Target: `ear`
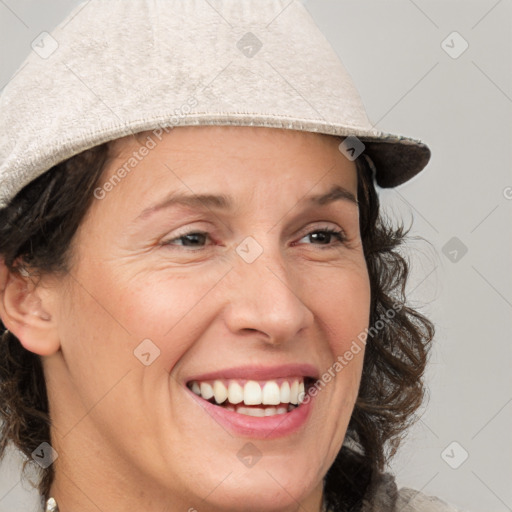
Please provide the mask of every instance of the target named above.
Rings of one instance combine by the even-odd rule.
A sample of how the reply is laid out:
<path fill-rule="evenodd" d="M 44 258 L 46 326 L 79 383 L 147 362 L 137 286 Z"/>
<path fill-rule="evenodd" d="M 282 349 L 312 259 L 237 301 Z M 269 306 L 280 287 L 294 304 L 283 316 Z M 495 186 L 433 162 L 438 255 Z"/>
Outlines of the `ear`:
<path fill-rule="evenodd" d="M 25 349 L 42 356 L 53 354 L 59 350 L 60 344 L 55 320 L 50 309 L 49 291 L 39 287 L 37 279 L 26 271 L 12 272 L 6 266 L 4 260 L 0 258 L 0 316 L 5 327 L 16 336 Z"/>

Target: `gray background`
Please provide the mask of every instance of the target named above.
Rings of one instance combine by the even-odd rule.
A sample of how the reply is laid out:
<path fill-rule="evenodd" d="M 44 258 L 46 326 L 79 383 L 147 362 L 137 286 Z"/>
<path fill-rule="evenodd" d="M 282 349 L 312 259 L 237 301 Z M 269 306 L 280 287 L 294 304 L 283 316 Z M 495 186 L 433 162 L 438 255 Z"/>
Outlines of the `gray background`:
<path fill-rule="evenodd" d="M 437 333 L 427 375 L 429 394 L 420 419 L 410 431 L 390 469 L 396 474 L 399 487 L 409 486 L 440 497 L 471 512 L 512 511 L 512 336 L 512 231 L 511 227 L 512 201 L 512 4 L 511 0 L 348 0 L 303 0 L 305 4 L 350 71 L 366 105 L 369 117 L 379 128 L 418 137 L 429 144 L 434 154 L 426 172 L 396 190 L 381 190 L 382 203 L 390 215 L 414 221 L 412 234 L 430 241 L 413 240 L 407 250 L 414 269 L 408 291 L 414 304 L 435 321 Z M 0 90 L 4 86 L 31 50 L 30 43 L 43 31 L 50 31 L 79 2 L 58 0 L 0 0 Z M 19 461 L 13 456 L 0 467 L 0 511 L 36 510 L 36 495 L 25 490 L 19 479 Z M 454 59 L 467 41 L 468 49 Z"/>

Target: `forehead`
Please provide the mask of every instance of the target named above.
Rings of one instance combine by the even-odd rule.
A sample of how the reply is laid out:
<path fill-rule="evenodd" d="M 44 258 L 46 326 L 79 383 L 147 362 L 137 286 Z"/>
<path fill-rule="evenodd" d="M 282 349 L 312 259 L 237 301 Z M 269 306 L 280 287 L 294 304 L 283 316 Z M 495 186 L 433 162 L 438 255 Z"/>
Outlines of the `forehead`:
<path fill-rule="evenodd" d="M 119 175 L 123 176 L 121 186 L 116 186 L 116 196 L 123 189 L 125 194 L 136 194 L 139 199 L 149 196 L 157 196 L 160 190 L 165 193 L 175 190 L 192 193 L 223 192 L 234 195 L 250 193 L 260 204 L 275 199 L 297 198 L 307 193 L 319 194 L 330 189 L 337 184 L 357 194 L 357 175 L 355 163 L 348 160 L 339 150 L 340 138 L 324 134 L 272 128 L 229 126 L 196 126 L 175 128 L 166 133 L 145 132 L 114 141 L 111 146 L 111 155 L 104 172 L 104 181 L 118 181 Z"/>

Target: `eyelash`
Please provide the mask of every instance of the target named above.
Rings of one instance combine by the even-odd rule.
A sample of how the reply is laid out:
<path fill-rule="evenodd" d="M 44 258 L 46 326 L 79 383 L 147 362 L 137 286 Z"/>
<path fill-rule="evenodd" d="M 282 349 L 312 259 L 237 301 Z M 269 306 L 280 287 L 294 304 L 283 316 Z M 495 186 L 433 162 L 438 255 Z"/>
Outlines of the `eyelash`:
<path fill-rule="evenodd" d="M 305 234 L 301 239 L 311 235 L 315 233 L 325 233 L 333 235 L 337 238 L 338 242 L 335 244 L 310 244 L 313 245 L 320 245 L 321 250 L 329 249 L 344 243 L 348 240 L 343 230 L 325 227 L 321 229 L 315 229 Z M 180 240 L 192 235 L 205 235 L 209 237 L 209 233 L 202 231 L 190 231 L 172 239 L 162 242 L 162 246 L 173 246 L 172 242 Z M 184 248 L 185 250 L 189 250 L 189 247 L 183 246 L 175 246 Z M 198 249 L 191 249 L 194 250 L 201 250 L 206 247 L 201 247 Z"/>

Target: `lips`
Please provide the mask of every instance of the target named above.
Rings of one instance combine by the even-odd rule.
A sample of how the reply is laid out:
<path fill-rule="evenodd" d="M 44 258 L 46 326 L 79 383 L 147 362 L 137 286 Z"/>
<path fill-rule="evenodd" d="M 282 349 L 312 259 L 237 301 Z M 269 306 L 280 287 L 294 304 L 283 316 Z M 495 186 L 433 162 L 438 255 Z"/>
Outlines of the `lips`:
<path fill-rule="evenodd" d="M 287 365 L 269 366 L 244 366 L 236 367 L 195 375 L 187 379 L 187 382 L 194 381 L 210 381 L 218 379 L 235 379 L 254 380 L 258 381 L 265 380 L 272 380 L 289 377 L 308 377 L 316 380 L 319 376 L 317 369 L 312 364 L 285 364 Z"/>
<path fill-rule="evenodd" d="M 236 413 L 251 416 L 263 417 L 284 414 L 290 412 L 301 404 L 308 388 L 315 381 L 316 369 L 310 365 L 288 365 L 276 367 L 245 367 L 233 368 L 201 375 L 187 381 L 187 387 L 197 396 L 210 403 Z"/>
<path fill-rule="evenodd" d="M 213 383 L 217 380 L 228 383 L 226 388 L 229 394 L 229 387 L 230 381 L 234 381 L 242 388 L 243 400 L 237 404 L 231 404 L 227 398 L 220 404 L 216 403 L 214 387 L 208 380 L 201 380 L 197 378 L 188 381 L 184 388 L 189 399 L 199 407 L 190 413 L 194 415 L 194 421 L 204 423 L 206 429 L 215 429 L 216 422 L 235 435 L 249 438 L 270 440 L 292 435 L 299 435 L 309 420 L 316 405 L 317 398 L 311 398 L 299 404 L 301 397 L 297 391 L 297 404 L 290 403 L 293 398 L 291 386 L 290 391 L 289 402 L 281 402 L 281 393 L 287 394 L 285 380 L 289 383 L 295 379 L 299 390 L 299 381 L 303 379 L 305 392 L 308 392 L 308 383 L 314 383 L 312 378 L 300 376 L 273 379 L 277 385 L 279 381 L 279 404 L 258 404 L 248 405 L 244 402 L 259 401 L 251 397 L 258 393 L 256 386 L 261 390 L 261 401 L 278 401 L 275 386 L 271 384 L 270 391 L 266 390 L 266 398 L 263 399 L 263 389 L 270 381 L 261 381 L 250 379 L 214 379 Z M 205 396 L 213 392 L 214 394 L 207 400 L 201 396 L 201 384 L 210 384 L 211 391 L 203 385 L 206 392 Z M 245 387 L 246 383 L 251 383 L 250 387 L 246 396 Z M 245 381 L 244 386 L 240 385 L 240 381 Z M 217 383 L 217 392 L 221 389 Z M 239 395 L 235 400 L 241 399 Z"/>

